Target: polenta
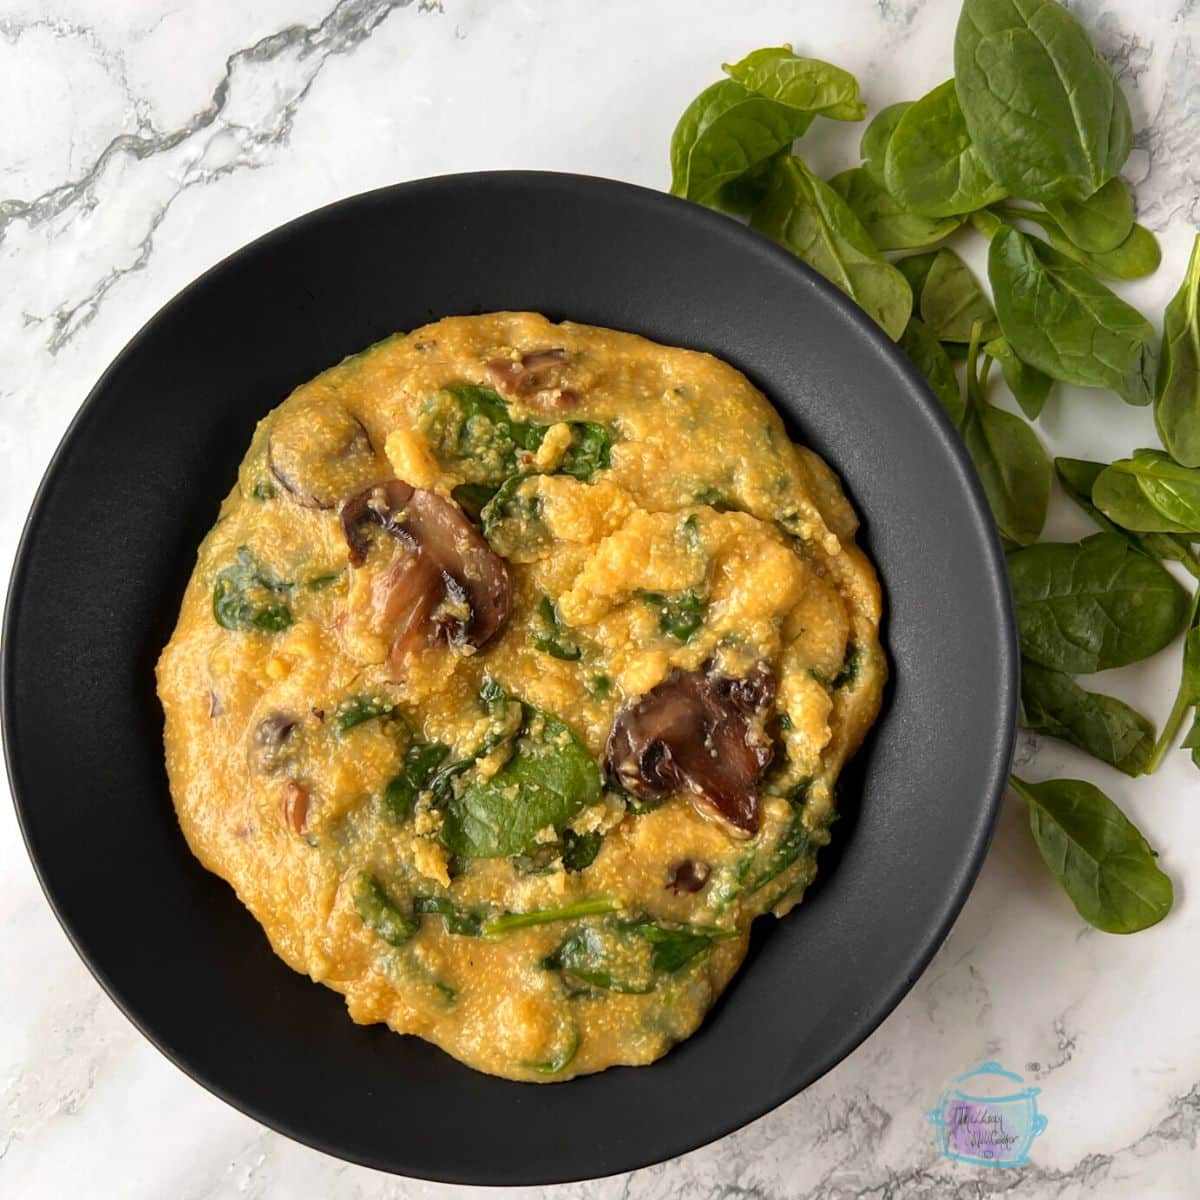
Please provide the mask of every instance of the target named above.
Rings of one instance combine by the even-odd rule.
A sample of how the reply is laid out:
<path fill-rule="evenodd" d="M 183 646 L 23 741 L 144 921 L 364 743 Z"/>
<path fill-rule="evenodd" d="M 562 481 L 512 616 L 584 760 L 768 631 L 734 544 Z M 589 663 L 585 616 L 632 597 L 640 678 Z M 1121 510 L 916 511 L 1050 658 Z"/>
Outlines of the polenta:
<path fill-rule="evenodd" d="M 216 524 L 201 546 L 176 630 L 158 665 L 169 781 L 182 829 L 197 858 L 233 886 L 287 964 L 344 994 L 352 1019 L 423 1037 L 476 1069 L 519 1080 L 548 1081 L 654 1059 L 694 1031 L 743 958 L 754 917 L 788 912 L 813 878 L 817 851 L 829 841 L 837 775 L 877 715 L 885 675 L 878 580 L 854 539 L 857 520 L 829 468 L 812 452 L 791 442 L 777 413 L 741 374 L 712 356 L 522 312 L 447 319 L 376 344 L 304 384 L 261 422 Z"/>

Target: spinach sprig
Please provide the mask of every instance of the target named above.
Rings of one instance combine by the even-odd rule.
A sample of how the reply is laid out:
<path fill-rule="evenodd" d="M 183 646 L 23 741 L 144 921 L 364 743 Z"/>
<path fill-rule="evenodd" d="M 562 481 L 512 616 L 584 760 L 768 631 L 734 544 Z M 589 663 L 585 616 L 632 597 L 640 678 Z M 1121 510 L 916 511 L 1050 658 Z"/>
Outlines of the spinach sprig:
<path fill-rule="evenodd" d="M 1179 292 L 1167 307 L 1160 351 L 1149 321 L 1101 280 L 1135 280 L 1156 271 L 1162 253 L 1153 234 L 1135 221 L 1134 197 L 1119 174 L 1133 142 L 1130 112 L 1119 83 L 1078 19 L 1054 0 L 964 0 L 954 42 L 954 76 L 919 99 L 891 105 L 873 116 L 861 139 L 860 162 L 824 181 L 792 150 L 817 113 L 849 120 L 862 117 L 853 76 L 779 50 L 755 51 L 688 109 L 672 140 L 673 192 L 729 211 L 749 214 L 750 222 L 830 279 L 877 321 L 909 356 L 967 445 L 1008 550 L 1025 661 L 1021 706 L 1026 727 L 1069 743 L 1131 776 L 1153 772 L 1191 712 L 1197 714 L 1183 744 L 1200 767 L 1200 588 L 1190 601 L 1163 564 L 1200 576 L 1200 285 L 1200 235 Z M 1126 933 L 1159 920 L 1171 904 L 1171 883 L 1154 864 L 1142 837 L 1103 792 L 1078 780 L 1014 785 L 1030 804 L 1033 838 L 1083 916 L 1099 928 Z M 1110 464 L 1061 457 L 1051 466 L 1032 427 L 990 392 L 994 364 L 1029 423 L 1042 417 L 1058 382 L 1113 392 L 1131 406 L 1151 404 L 1163 449 L 1138 449 Z M 1186 629 L 1180 687 L 1157 740 L 1151 720 L 1117 698 L 1083 688 L 1073 676 L 1139 661 L 1166 648 Z M 1054 479 L 1102 531 L 1075 544 L 1039 545 Z M 990 300 L 958 253 L 939 243 L 959 231 L 986 237 Z M 890 261 L 885 251 L 921 250 Z"/>

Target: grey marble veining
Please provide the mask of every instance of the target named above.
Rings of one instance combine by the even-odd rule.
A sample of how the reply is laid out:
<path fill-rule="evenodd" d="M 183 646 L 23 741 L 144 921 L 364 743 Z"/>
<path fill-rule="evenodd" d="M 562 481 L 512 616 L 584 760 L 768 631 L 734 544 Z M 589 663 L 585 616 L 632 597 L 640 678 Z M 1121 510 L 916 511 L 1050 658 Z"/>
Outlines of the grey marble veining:
<path fill-rule="evenodd" d="M 915 96 L 949 75 L 957 0 L 756 0 L 604 0 L 442 0 L 258 0 L 254 5 L 205 5 L 196 0 L 0 0 L 0 394 L 0 560 L 10 563 L 23 515 L 53 447 L 89 387 L 126 340 L 180 287 L 249 239 L 324 202 L 397 180 L 463 169 L 530 167 L 583 171 L 665 187 L 667 138 L 681 108 L 730 59 L 756 46 L 786 41 L 857 71 L 872 107 Z M 1200 1023 L 1195 1019 L 1199 821 L 1194 769 L 1178 754 L 1152 782 L 1130 782 L 1059 745 L 1022 735 L 1016 762 L 1033 777 L 1082 774 L 1104 786 L 1142 825 L 1177 883 L 1177 908 L 1162 926 L 1131 939 L 1108 938 L 1082 925 L 1035 858 L 1020 806 L 1009 801 L 979 883 L 945 945 L 910 994 L 866 1044 L 807 1092 L 740 1132 L 675 1161 L 613 1179 L 513 1194 L 596 1200 L 720 1197 L 724 1200 L 941 1200 L 1193 1197 L 1200 1195 Z M 477 1192 L 388 1177 L 325 1157 L 255 1125 L 190 1082 L 138 1036 L 80 965 L 41 897 L 6 802 L 0 822 L 0 1193 L 6 1197 L 425 1198 Z M 1155 318 L 1177 285 L 1200 209 L 1200 7 L 1195 0 L 1072 0 L 1129 92 L 1137 136 L 1126 174 L 1136 187 L 1140 218 L 1163 240 L 1164 268 L 1126 293 Z M 965 1166 L 940 1157 L 926 1114 L 954 1077 L 995 1058 L 1036 1086 L 1050 1123 L 1027 1167 L 1010 1171 Z M 1065 396 L 1041 424 L 1049 449 L 1113 456 L 1154 437 L 1149 416 L 1079 393 Z M 1178 665 L 1167 656 L 1098 683 L 1161 717 Z M 820 171 L 850 164 L 859 130 L 828 126 L 811 132 L 804 149 Z M 1078 536 L 1079 517 L 1056 508 L 1050 533 Z"/>

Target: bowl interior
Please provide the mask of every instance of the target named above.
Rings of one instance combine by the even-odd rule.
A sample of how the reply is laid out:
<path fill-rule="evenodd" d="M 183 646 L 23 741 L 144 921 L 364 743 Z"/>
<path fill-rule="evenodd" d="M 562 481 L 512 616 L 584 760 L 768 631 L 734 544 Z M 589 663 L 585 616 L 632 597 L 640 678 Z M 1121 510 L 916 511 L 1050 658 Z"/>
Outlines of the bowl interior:
<path fill-rule="evenodd" d="M 234 255 L 187 289 L 146 326 L 98 383 L 59 450 L 30 517 L 10 591 L 3 674 L 5 739 L 13 790 L 30 852 L 54 909 L 98 979 L 147 1036 L 194 1078 L 261 1121 L 328 1152 L 405 1174 L 458 1182 L 528 1184 L 592 1177 L 632 1168 L 693 1148 L 754 1118 L 810 1083 L 861 1042 L 913 983 L 961 906 L 986 849 L 1009 761 L 1015 716 L 1015 636 L 1002 558 L 981 494 L 954 434 L 916 374 L 866 317 L 792 257 L 728 219 L 644 189 L 582 177 L 503 172 L 423 181 L 359 196 L 295 221 Z M 257 420 L 298 383 L 380 337 L 442 316 L 508 308 L 620 328 L 719 355 L 744 371 L 845 480 L 886 591 L 885 643 L 895 672 L 882 719 L 842 786 L 843 814 L 811 895 L 787 920 L 757 934 L 752 959 L 697 1035 L 649 1069 L 617 1069 L 557 1086 L 518 1085 L 474 1073 L 421 1041 L 351 1024 L 340 997 L 288 970 L 226 885 L 200 867 L 184 845 L 168 796 L 152 667 L 172 628 L 198 543 L 213 521 Z"/>

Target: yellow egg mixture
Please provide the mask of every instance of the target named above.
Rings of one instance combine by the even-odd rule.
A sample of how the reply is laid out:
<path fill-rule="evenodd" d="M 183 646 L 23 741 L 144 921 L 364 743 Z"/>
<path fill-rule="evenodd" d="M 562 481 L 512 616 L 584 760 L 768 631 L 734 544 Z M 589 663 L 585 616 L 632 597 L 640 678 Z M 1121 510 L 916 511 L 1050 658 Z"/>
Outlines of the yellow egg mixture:
<path fill-rule="evenodd" d="M 230 882 L 286 963 L 345 995 L 351 1017 L 426 1038 L 474 1068 L 519 1080 L 560 1080 L 617 1064 L 647 1064 L 694 1030 L 742 961 L 754 917 L 788 912 L 813 878 L 817 850 L 829 841 L 837 775 L 877 715 L 887 665 L 879 644 L 880 594 L 874 570 L 853 540 L 858 521 L 825 463 L 789 440 L 779 416 L 742 375 L 718 359 L 622 333 L 517 312 L 447 319 L 377 344 L 304 384 L 260 423 L 233 490 L 200 550 L 176 630 L 157 667 L 171 789 L 186 840 L 204 865 Z"/>

